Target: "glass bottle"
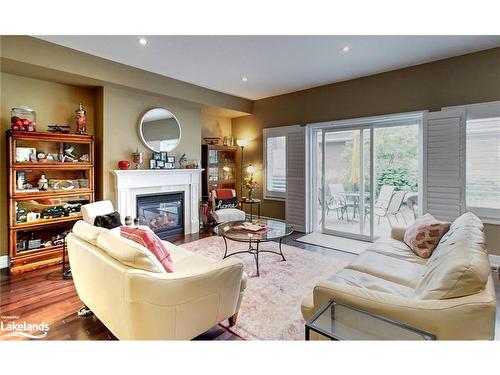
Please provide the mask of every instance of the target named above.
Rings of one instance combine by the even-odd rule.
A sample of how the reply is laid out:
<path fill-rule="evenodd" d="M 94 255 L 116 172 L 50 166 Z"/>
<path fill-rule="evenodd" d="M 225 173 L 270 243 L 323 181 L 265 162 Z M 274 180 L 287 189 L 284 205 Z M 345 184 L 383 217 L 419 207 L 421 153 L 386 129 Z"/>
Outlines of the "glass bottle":
<path fill-rule="evenodd" d="M 86 119 L 85 114 L 86 116 L 86 111 L 84 110 L 82 102 L 81 104 L 80 102 L 79 107 L 75 112 L 76 116 L 76 129 L 75 133 L 78 134 L 85 135 L 87 134 L 86 125 Z"/>

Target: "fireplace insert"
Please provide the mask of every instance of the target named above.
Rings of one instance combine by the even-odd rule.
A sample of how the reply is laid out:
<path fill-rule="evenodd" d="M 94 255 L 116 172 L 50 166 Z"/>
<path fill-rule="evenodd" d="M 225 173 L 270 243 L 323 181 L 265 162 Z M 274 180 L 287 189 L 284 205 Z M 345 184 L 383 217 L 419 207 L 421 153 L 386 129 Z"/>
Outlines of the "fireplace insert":
<path fill-rule="evenodd" d="M 137 216 L 140 225 L 148 225 L 161 239 L 165 239 L 173 235 L 184 233 L 184 192 L 164 192 L 152 194 L 136 196 Z"/>

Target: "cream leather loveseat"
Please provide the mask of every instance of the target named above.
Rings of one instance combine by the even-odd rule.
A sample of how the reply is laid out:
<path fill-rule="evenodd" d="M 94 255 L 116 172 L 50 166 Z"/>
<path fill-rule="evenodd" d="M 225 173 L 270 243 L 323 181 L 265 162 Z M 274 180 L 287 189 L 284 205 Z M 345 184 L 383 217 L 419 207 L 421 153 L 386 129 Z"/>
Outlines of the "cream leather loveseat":
<path fill-rule="evenodd" d="M 241 261 L 235 258 L 215 261 L 188 251 L 165 241 L 173 259 L 174 273 L 166 273 L 156 258 L 146 249 L 132 241 L 122 238 L 118 232 L 96 227 L 82 221 L 75 223 L 72 233 L 67 236 L 68 250 L 73 279 L 80 299 L 118 339 L 184 340 L 193 338 L 228 318 L 234 323 L 240 306 L 246 284 L 246 275 Z"/>
<path fill-rule="evenodd" d="M 415 255 L 403 241 L 404 229 L 393 229 L 392 238 L 379 240 L 360 255 L 349 265 L 328 279 L 318 283 L 310 295 L 306 296 L 302 303 L 302 313 L 305 320 L 309 319 L 322 305 L 330 300 L 353 306 L 402 322 L 435 335 L 437 339 L 494 339 L 496 300 L 488 254 L 485 245 L 482 222 L 474 215 L 467 212 L 453 222 L 448 233 L 444 235 L 439 244 L 429 259 L 423 259 Z"/>

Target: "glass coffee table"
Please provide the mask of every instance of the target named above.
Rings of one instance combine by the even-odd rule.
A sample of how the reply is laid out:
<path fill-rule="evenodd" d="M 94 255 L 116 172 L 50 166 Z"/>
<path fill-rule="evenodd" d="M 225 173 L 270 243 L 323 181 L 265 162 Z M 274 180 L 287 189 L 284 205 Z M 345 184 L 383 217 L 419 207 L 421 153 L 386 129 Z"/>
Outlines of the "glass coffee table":
<path fill-rule="evenodd" d="M 286 261 L 282 251 L 282 240 L 293 232 L 293 227 L 285 221 L 281 221 L 269 219 L 257 219 L 252 221 L 252 224 L 260 225 L 266 228 L 266 230 L 255 232 L 243 229 L 236 228 L 243 225 L 244 221 L 233 221 L 220 224 L 213 229 L 215 233 L 223 237 L 225 244 L 225 251 L 223 259 L 237 254 L 248 253 L 254 255 L 256 264 L 256 277 L 260 276 L 259 267 L 259 253 L 272 253 L 281 256 L 283 261 Z M 248 249 L 231 253 L 228 254 L 228 239 L 234 241 L 248 243 Z M 260 245 L 263 242 L 277 241 L 279 239 L 279 252 L 271 250 L 262 249 Z"/>
<path fill-rule="evenodd" d="M 330 301 L 323 306 L 306 322 L 305 331 L 305 339 L 310 340 L 310 331 L 313 331 L 331 340 L 436 340 L 435 336 L 431 334 L 409 326 L 399 322 L 349 306 Z"/>

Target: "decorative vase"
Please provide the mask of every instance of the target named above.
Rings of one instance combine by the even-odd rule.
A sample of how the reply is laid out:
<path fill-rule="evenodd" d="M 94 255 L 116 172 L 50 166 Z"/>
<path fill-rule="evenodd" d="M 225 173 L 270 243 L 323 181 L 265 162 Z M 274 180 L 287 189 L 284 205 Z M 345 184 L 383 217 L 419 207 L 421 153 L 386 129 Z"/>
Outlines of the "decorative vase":
<path fill-rule="evenodd" d="M 252 200 L 252 194 L 253 192 L 250 188 L 248 191 L 248 196 L 247 200 Z"/>
<path fill-rule="evenodd" d="M 121 160 L 120 162 L 119 160 L 118 166 L 120 170 L 128 170 L 130 166 L 130 162 L 126 160 Z"/>

